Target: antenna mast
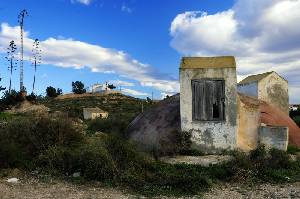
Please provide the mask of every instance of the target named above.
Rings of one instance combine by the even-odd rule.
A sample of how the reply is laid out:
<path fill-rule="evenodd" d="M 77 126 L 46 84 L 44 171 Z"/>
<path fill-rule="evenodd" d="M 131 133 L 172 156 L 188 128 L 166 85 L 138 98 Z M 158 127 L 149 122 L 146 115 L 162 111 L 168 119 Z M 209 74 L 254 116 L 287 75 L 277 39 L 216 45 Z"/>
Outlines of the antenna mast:
<path fill-rule="evenodd" d="M 18 16 L 18 22 L 20 26 L 21 36 L 21 46 L 20 63 L 20 91 L 24 91 L 25 90 L 23 82 L 24 75 L 23 62 L 23 53 L 24 49 L 23 44 L 23 34 L 24 24 L 24 20 L 25 16 L 28 16 L 28 13 L 26 9 L 22 10 Z"/>

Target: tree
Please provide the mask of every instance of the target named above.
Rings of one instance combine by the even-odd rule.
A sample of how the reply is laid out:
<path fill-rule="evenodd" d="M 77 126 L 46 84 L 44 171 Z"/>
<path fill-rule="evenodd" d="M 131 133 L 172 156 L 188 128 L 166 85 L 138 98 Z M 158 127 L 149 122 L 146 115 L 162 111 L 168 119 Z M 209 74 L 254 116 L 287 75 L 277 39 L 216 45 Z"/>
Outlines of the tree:
<path fill-rule="evenodd" d="M 152 104 L 152 100 L 148 97 L 146 99 L 147 103 L 148 103 Z"/>
<path fill-rule="evenodd" d="M 59 88 L 55 89 L 54 87 L 50 86 L 46 88 L 46 93 L 47 97 L 54 98 L 52 97 L 56 97 L 62 94 L 62 89 Z"/>
<path fill-rule="evenodd" d="M 15 58 L 16 60 L 16 45 L 13 39 L 10 43 L 8 48 L 7 49 L 7 56 L 5 57 L 8 62 L 9 62 L 9 66 L 8 68 L 10 72 L 10 76 L 9 91 L 8 91 L 10 94 L 11 90 L 11 82 L 13 70 L 16 70 L 17 64 Z"/>
<path fill-rule="evenodd" d="M 117 87 L 112 84 L 108 84 L 107 88 L 108 86 L 108 88 L 113 90 L 114 89 Z"/>
<path fill-rule="evenodd" d="M 58 88 L 57 89 L 57 95 L 62 95 L 62 89 Z"/>
<path fill-rule="evenodd" d="M 2 91 L 6 89 L 6 87 L 4 87 L 0 86 L 0 91 Z M 2 79 L 3 78 L 0 78 L 0 82 Z"/>
<path fill-rule="evenodd" d="M 72 92 L 76 94 L 81 94 L 86 93 L 86 89 L 84 89 L 84 84 L 80 81 L 75 81 L 77 82 L 72 82 Z"/>
<path fill-rule="evenodd" d="M 34 74 L 33 85 L 32 92 L 33 94 L 35 89 L 36 73 L 37 67 L 41 62 L 41 50 L 39 46 L 40 43 L 38 39 L 35 39 L 34 44 L 33 42 L 32 57 L 32 64 L 34 67 Z"/>
<path fill-rule="evenodd" d="M 18 22 L 20 26 L 20 30 L 21 44 L 20 62 L 20 91 L 24 91 L 23 78 L 23 48 L 24 50 L 23 45 L 23 37 L 24 23 L 24 19 L 27 15 L 28 17 L 28 13 L 26 9 L 25 9 L 23 10 L 22 10 L 18 16 Z"/>

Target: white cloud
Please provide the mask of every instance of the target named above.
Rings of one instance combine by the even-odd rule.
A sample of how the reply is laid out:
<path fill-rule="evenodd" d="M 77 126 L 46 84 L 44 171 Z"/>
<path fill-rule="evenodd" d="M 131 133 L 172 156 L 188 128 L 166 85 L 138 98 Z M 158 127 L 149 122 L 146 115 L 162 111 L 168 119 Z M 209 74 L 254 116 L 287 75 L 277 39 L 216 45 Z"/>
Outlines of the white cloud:
<path fill-rule="evenodd" d="M 93 0 L 71 0 L 72 4 L 73 3 L 77 2 L 85 5 L 90 5 L 92 1 Z"/>
<path fill-rule="evenodd" d="M 132 9 L 124 4 L 121 6 L 121 11 L 129 13 L 133 12 L 132 11 Z"/>
<path fill-rule="evenodd" d="M 125 52 L 114 49 L 104 47 L 70 39 L 63 39 L 49 38 L 43 41 L 40 41 L 40 45 L 42 52 L 42 60 L 43 64 L 49 64 L 66 68 L 73 68 L 80 69 L 85 67 L 89 68 L 92 72 L 111 73 L 130 79 L 138 81 L 143 86 L 150 86 L 162 91 L 174 92 L 178 91 L 178 84 L 177 80 L 159 72 L 153 67 L 147 64 L 142 63 L 137 60 L 132 58 L 127 54 Z M 20 46 L 19 37 L 19 28 L 10 26 L 6 23 L 1 23 L 0 42 L 0 51 L 4 52 L 10 40 L 15 40 L 17 45 Z M 34 40 L 29 37 L 29 33 L 25 31 L 24 38 L 24 46 L 25 58 L 29 57 L 31 52 L 32 44 Z"/>
<path fill-rule="evenodd" d="M 300 84 L 299 73 L 300 75 L 300 31 L 299 27 L 300 15 L 300 0 L 237 0 L 234 6 L 230 9 L 210 15 L 204 12 L 194 11 L 182 13 L 176 16 L 171 25 L 170 30 L 170 34 L 172 37 L 171 46 L 185 56 L 205 56 L 232 55 L 236 56 L 238 67 L 238 74 L 239 78 L 244 77 L 245 75 L 274 70 L 283 75 L 290 82 L 291 88 L 291 102 L 296 102 L 300 103 L 300 96 L 292 86 Z"/>
<path fill-rule="evenodd" d="M 109 82 L 117 86 L 122 86 L 131 87 L 135 86 L 135 84 L 131 82 L 124 81 L 120 80 L 113 80 Z"/>
<path fill-rule="evenodd" d="M 149 94 L 144 92 L 137 91 L 132 89 L 125 88 L 121 90 L 123 91 L 122 92 L 128 93 L 128 94 L 136 96 L 149 96 Z"/>

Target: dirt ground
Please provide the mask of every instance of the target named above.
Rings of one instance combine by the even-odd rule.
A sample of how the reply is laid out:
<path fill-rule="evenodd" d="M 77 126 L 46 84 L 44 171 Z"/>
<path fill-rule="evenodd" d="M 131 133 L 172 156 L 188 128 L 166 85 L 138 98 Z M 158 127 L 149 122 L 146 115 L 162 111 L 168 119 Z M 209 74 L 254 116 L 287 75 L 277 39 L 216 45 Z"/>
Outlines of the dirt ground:
<path fill-rule="evenodd" d="M 146 198 L 144 197 L 130 194 L 123 190 L 116 188 L 109 188 L 97 183 L 80 185 L 55 180 L 51 180 L 47 182 L 42 182 L 36 179 L 31 178 L 26 180 L 24 178 L 17 183 L 8 183 L 6 178 L 0 178 L 0 199 L 105 199 L 109 198 L 113 199 L 134 198 Z M 182 197 L 183 198 L 194 198 L 217 199 L 221 198 L 230 199 L 232 198 L 237 199 L 241 199 L 245 198 L 250 199 L 275 198 L 300 198 L 300 182 L 297 183 L 280 185 L 272 185 L 268 184 L 258 185 L 254 187 L 250 187 L 228 184 L 216 186 L 202 196 Z M 155 197 L 158 198 L 176 198 L 174 197 L 162 197 Z"/>

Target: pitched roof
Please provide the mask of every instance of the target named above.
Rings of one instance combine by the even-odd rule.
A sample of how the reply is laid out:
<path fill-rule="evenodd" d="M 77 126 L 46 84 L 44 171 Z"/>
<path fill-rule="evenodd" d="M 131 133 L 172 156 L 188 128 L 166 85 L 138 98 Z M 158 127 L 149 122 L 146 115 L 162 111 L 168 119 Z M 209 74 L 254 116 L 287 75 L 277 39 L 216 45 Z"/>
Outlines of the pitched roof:
<path fill-rule="evenodd" d="M 180 68 L 183 69 L 187 69 L 206 68 L 236 68 L 236 64 L 235 59 L 233 56 L 220 56 L 218 57 L 184 57 L 182 58 Z"/>
<path fill-rule="evenodd" d="M 239 84 L 245 84 L 253 82 L 259 81 L 266 77 L 275 71 L 270 71 L 272 72 L 261 73 L 263 74 L 252 75 L 247 77 L 238 83 Z"/>
<path fill-rule="evenodd" d="M 98 113 L 103 112 L 107 112 L 97 107 L 94 108 L 83 108 L 83 111 L 93 112 L 96 113 L 94 112 Z"/>

